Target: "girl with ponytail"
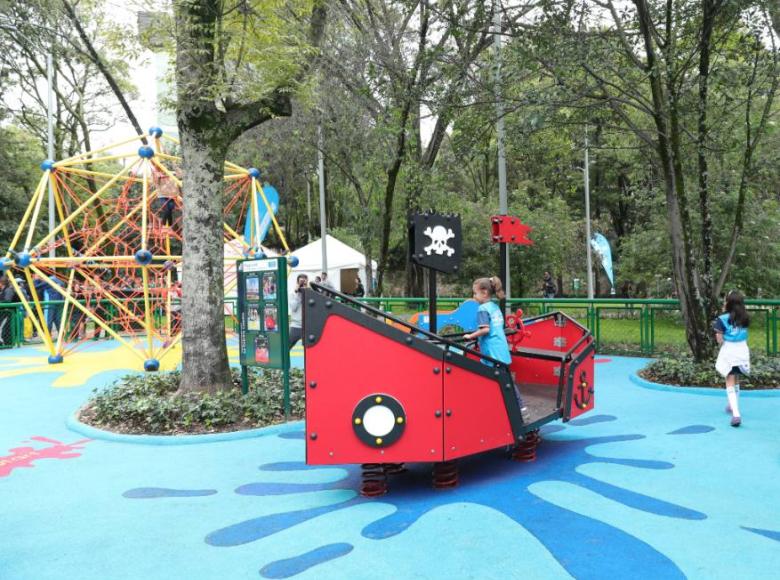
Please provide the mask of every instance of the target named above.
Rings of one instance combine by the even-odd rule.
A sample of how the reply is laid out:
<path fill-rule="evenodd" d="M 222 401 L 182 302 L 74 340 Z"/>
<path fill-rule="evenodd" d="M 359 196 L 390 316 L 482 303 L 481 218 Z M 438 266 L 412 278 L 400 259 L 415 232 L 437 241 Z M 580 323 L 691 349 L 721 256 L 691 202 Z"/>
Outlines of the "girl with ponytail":
<path fill-rule="evenodd" d="M 726 297 L 724 304 L 725 312 L 716 319 L 713 325 L 717 341 L 721 346 L 716 362 L 716 370 L 725 378 L 728 403 L 725 410 L 732 414 L 731 426 L 736 427 L 741 426 L 741 418 L 738 401 L 739 397 L 739 390 L 738 377 L 743 374 L 749 374 L 750 368 L 750 354 L 747 342 L 748 336 L 749 316 L 746 310 L 742 294 L 737 291 L 731 291 Z"/>
<path fill-rule="evenodd" d="M 507 365 L 511 365 L 511 356 L 504 329 L 504 319 L 500 307 L 492 301 L 493 298 L 502 299 L 505 295 L 502 284 L 499 278 L 494 276 L 490 278 L 479 278 L 473 282 L 473 297 L 479 305 L 477 313 L 477 330 L 464 335 L 465 340 L 478 339 L 480 352 Z M 528 422 L 528 412 L 523 402 L 516 384 L 515 391 L 524 422 Z M 488 365 L 493 364 L 486 359 L 482 359 L 482 363 Z"/>

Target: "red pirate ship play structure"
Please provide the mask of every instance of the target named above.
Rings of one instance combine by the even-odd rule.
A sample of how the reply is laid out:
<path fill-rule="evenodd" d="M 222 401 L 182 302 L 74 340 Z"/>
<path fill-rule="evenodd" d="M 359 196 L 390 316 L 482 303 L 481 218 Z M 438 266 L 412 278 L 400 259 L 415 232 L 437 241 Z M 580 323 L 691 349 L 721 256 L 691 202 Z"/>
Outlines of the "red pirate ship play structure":
<path fill-rule="evenodd" d="M 560 419 L 566 421 L 594 409 L 594 342 L 589 330 L 561 312 L 522 319 L 522 312 L 507 316 L 507 335 L 513 360 L 509 366 L 490 358 L 462 341 L 462 335 L 437 335 L 434 320 L 430 332 L 322 286 L 314 285 L 305 294 L 304 335 L 306 367 L 306 410 L 307 464 L 364 464 L 363 495 L 380 495 L 386 491 L 385 473 L 406 462 L 434 462 L 434 486 L 445 487 L 457 485 L 457 459 L 504 446 L 512 449 L 515 460 L 534 460 L 540 425 Z M 459 255 L 458 239 L 448 234 L 461 229 L 448 227 L 454 216 L 427 214 L 425 232 L 438 234 L 427 245 L 443 260 Z M 528 243 L 516 217 L 498 216 L 493 219 L 493 240 L 499 243 Z M 524 422 L 514 390 L 515 381 L 530 412 Z M 421 244 L 412 244 L 417 262 L 430 267 L 425 259 Z M 440 271 L 451 270 L 452 265 L 433 264 Z M 422 229 L 413 223 L 410 240 Z M 454 252 L 436 253 L 449 243 Z M 434 217 L 444 217 L 444 223 L 433 225 Z M 435 299 L 429 312 L 435 313 Z"/>

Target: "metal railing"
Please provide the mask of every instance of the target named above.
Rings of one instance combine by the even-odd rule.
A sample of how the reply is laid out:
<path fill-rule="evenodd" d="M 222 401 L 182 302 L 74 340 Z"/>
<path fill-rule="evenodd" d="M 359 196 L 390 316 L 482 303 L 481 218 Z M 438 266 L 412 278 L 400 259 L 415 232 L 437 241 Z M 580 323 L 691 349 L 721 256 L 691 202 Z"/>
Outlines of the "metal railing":
<path fill-rule="evenodd" d="M 687 352 L 687 345 L 679 302 L 673 299 L 605 299 L 563 298 L 548 299 L 534 298 L 519 298 L 508 301 L 512 310 L 522 309 L 526 317 L 559 310 L 586 326 L 594 336 L 599 352 L 650 355 L 662 352 Z M 749 345 L 754 352 L 763 352 L 771 356 L 780 355 L 780 299 L 745 300 L 751 316 Z M 0 303 L 0 349 L 24 345 L 24 323 L 26 312 L 20 303 Z M 408 317 L 428 309 L 427 298 L 367 297 L 360 300 L 385 312 L 401 317 Z M 228 331 L 237 331 L 235 299 L 225 298 L 225 324 Z M 439 297 L 438 302 L 440 311 L 454 310 L 467 299 L 458 297 Z M 107 302 L 103 307 L 104 317 L 110 324 L 115 312 L 114 306 Z M 41 303 L 43 307 L 63 305 L 62 301 Z"/>
<path fill-rule="evenodd" d="M 537 298 L 518 298 L 507 301 L 512 309 L 522 308 L 525 317 L 557 310 L 561 311 L 583 324 L 593 333 L 599 352 L 651 355 L 662 352 L 685 352 L 688 348 L 679 302 L 674 299 L 608 299 L 562 298 L 547 299 Z M 749 343 L 752 350 L 774 356 L 780 355 L 780 300 L 774 299 L 745 300 L 751 316 Z M 427 310 L 427 298 L 391 298 L 362 298 L 364 302 L 376 304 L 378 308 L 398 314 L 412 315 Z M 439 298 L 438 302 L 440 310 L 456 309 L 466 298 Z"/>

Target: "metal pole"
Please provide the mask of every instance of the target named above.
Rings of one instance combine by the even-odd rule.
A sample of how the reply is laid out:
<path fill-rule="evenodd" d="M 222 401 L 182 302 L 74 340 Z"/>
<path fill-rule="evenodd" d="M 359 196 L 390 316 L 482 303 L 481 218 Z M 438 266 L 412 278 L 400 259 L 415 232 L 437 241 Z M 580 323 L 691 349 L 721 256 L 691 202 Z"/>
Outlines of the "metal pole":
<path fill-rule="evenodd" d="M 47 159 L 54 160 L 54 134 L 53 111 L 53 56 L 51 50 L 47 54 L 47 80 L 48 86 L 47 109 Z M 48 184 L 48 231 L 50 236 L 55 227 L 55 212 L 54 193 L 51 178 Z M 50 245 L 49 256 L 53 259 L 55 256 L 54 244 Z"/>
<path fill-rule="evenodd" d="M 310 177 L 307 176 L 306 182 L 307 186 L 307 242 L 311 242 L 311 182 Z"/>
<path fill-rule="evenodd" d="M 429 284 L 429 331 L 435 335 L 437 331 L 437 306 L 436 275 L 436 271 L 429 268 L 428 270 Z"/>
<path fill-rule="evenodd" d="M 320 218 L 321 230 L 322 264 L 322 271 L 328 273 L 327 258 L 327 249 L 326 238 L 327 232 L 326 217 L 325 194 L 324 156 L 323 152 L 324 148 L 324 142 L 322 128 L 322 123 L 320 118 L 317 125 L 318 137 L 318 168 L 319 190 Z"/>
<path fill-rule="evenodd" d="M 501 92 L 501 23 L 500 4 L 499 0 L 493 0 L 494 24 L 494 49 L 496 61 L 495 70 L 495 93 L 497 122 L 496 123 L 499 191 L 499 214 L 508 215 L 506 164 L 504 141 L 504 110 Z M 500 243 L 500 253 L 502 281 L 507 300 L 511 297 L 510 288 L 510 273 L 509 254 L 505 243 Z M 502 301 L 502 311 L 505 307 L 506 301 Z"/>
<path fill-rule="evenodd" d="M 584 169 L 585 212 L 586 216 L 586 246 L 587 268 L 587 281 L 588 299 L 594 299 L 594 286 L 592 260 L 591 241 L 590 195 L 589 186 L 589 152 L 587 130 L 587 125 L 585 131 Z"/>

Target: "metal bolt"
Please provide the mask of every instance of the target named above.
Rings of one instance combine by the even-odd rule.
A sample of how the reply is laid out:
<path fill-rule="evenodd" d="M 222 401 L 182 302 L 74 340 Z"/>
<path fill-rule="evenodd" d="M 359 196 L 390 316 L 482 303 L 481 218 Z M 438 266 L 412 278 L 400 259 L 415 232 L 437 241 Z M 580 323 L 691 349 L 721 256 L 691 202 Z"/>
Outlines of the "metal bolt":
<path fill-rule="evenodd" d="M 500 377 L 500 373 L 497 369 L 495 372 L 494 370 L 494 376 L 498 377 L 499 375 Z"/>
<path fill-rule="evenodd" d="M 309 337 L 308 338 L 309 342 L 314 342 L 316 338 L 315 335 L 311 334 L 307 336 Z"/>
<path fill-rule="evenodd" d="M 317 382 L 315 381 L 310 381 L 309 385 L 312 389 L 316 388 L 317 384 Z"/>
<path fill-rule="evenodd" d="M 405 340 L 407 344 L 411 344 L 412 342 L 412 338 L 411 336 L 407 336 Z"/>
<path fill-rule="evenodd" d="M 317 433 L 315 432 L 310 434 L 310 439 L 315 440 L 317 439 Z"/>
<path fill-rule="evenodd" d="M 435 413 L 435 417 L 440 418 L 442 414 L 441 410 L 436 410 Z"/>
<path fill-rule="evenodd" d="M 447 411 L 446 409 L 446 416 L 449 417 L 452 415 L 452 410 L 448 409 Z"/>
<path fill-rule="evenodd" d="M 313 306 L 315 305 L 315 301 L 314 299 L 310 299 L 308 303 L 309 303 L 309 306 Z"/>
<path fill-rule="evenodd" d="M 445 358 L 449 360 L 450 359 L 452 358 L 452 354 L 451 352 L 447 352 L 445 355 Z"/>
<path fill-rule="evenodd" d="M 445 372 L 447 373 L 451 373 L 452 370 L 451 367 L 446 367 Z"/>
<path fill-rule="evenodd" d="M 326 304 L 326 308 L 328 308 L 332 307 L 333 304 L 331 300 L 327 300 L 325 306 Z"/>
<path fill-rule="evenodd" d="M 440 368 L 438 367 L 434 367 L 433 369 L 433 373 L 435 374 L 439 374 L 440 372 Z"/>
<path fill-rule="evenodd" d="M 435 454 L 435 449 L 431 449 L 431 454 Z"/>
<path fill-rule="evenodd" d="M 510 388 L 511 390 L 511 384 L 507 384 L 509 383 L 505 384 L 505 389 L 509 390 Z"/>

